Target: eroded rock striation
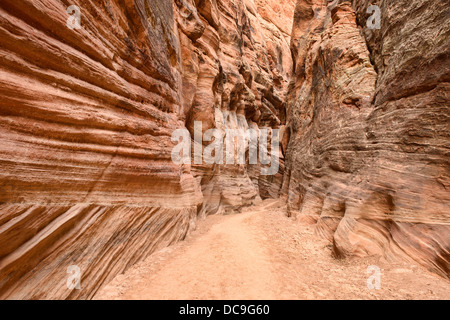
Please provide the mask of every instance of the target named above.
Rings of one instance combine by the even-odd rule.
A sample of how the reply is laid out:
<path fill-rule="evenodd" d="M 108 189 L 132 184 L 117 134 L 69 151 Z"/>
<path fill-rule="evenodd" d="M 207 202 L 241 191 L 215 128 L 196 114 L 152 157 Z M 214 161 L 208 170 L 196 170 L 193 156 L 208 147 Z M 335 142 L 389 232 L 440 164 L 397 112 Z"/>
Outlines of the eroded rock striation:
<path fill-rule="evenodd" d="M 68 28 L 73 13 L 65 0 L 22 1 L 5 0 L 0 3 L 0 240 L 0 298 L 90 298 L 105 283 L 154 251 L 184 238 L 199 214 L 211 214 L 250 205 L 261 197 L 277 196 L 281 185 L 282 171 L 273 179 L 262 177 L 259 169 L 241 165 L 177 165 L 171 160 L 172 133 L 179 128 L 193 129 L 194 121 L 203 121 L 203 130 L 253 127 L 282 128 L 284 123 L 284 98 L 293 66 L 289 46 L 295 1 L 229 0 L 135 0 L 71 1 L 81 12 L 81 29 Z M 67 282 L 72 272 L 69 266 L 76 266 L 81 272 L 81 290 L 67 288 Z"/>
<path fill-rule="evenodd" d="M 398 258 L 414 260 L 445 277 L 450 277 L 450 201 L 449 132 L 450 27 L 448 23 L 449 6 L 441 1 L 357 1 L 343 1 L 299 0 L 296 7 L 291 45 L 294 58 L 294 73 L 287 100 L 287 135 L 289 142 L 283 193 L 288 202 L 289 214 L 316 226 L 317 233 L 332 240 L 337 257 L 381 255 L 392 261 Z M 373 4 L 380 9 L 380 29 L 369 28 L 366 22 L 372 14 L 366 11 Z"/>
<path fill-rule="evenodd" d="M 448 7 L 443 1 L 321 0 L 107 0 L 99 1 L 1 0 L 0 11 L 0 298 L 32 298 L 75 299 L 91 298 L 107 282 L 156 250 L 182 240 L 195 225 L 199 216 L 231 212 L 281 194 L 288 202 L 288 214 L 316 226 L 317 233 L 332 241 L 336 257 L 382 255 L 389 259 L 412 259 L 449 278 L 450 218 L 449 169 L 449 42 Z M 249 164 L 248 155 L 245 164 L 176 164 L 172 157 L 174 131 L 187 128 L 192 138 L 192 152 L 209 144 L 195 139 L 195 124 L 200 121 L 203 133 L 210 129 L 246 129 L 280 131 L 280 168 L 275 175 L 261 175 L 262 164 Z M 366 24 L 369 5 L 380 8 L 381 29 L 369 29 Z M 72 4 L 81 10 L 80 28 L 73 28 L 73 11 L 67 8 Z M 82 291 L 70 286 L 74 270 L 80 270 Z"/>
<path fill-rule="evenodd" d="M 203 132 L 215 128 L 221 130 L 225 136 L 227 129 L 239 129 L 243 130 L 265 128 L 279 129 L 283 133 L 285 117 L 284 100 L 292 69 L 292 61 L 289 44 L 295 1 L 285 1 L 278 3 L 270 1 L 175 1 L 177 7 L 176 16 L 181 46 L 181 62 L 182 92 L 181 107 L 186 126 L 194 138 L 195 121 L 201 121 Z M 281 169 L 279 174 L 269 177 L 261 175 L 261 165 L 250 165 L 220 164 L 216 165 L 196 164 L 191 166 L 191 171 L 202 187 L 204 199 L 200 214 L 208 214 L 238 209 L 244 205 L 251 205 L 255 199 L 273 197 L 278 197 L 283 175 L 283 159 L 281 159 Z"/>

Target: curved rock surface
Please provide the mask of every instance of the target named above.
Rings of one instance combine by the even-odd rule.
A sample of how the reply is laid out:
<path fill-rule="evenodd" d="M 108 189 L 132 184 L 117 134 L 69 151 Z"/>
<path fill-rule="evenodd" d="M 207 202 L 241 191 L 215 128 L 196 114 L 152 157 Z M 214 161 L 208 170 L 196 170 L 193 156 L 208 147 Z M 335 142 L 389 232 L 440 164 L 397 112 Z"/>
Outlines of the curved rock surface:
<path fill-rule="evenodd" d="M 249 126 L 277 128 L 283 125 L 283 102 L 292 66 L 289 44 L 293 12 L 286 16 L 273 1 L 263 1 L 265 8 L 262 12 L 253 0 L 135 0 L 71 1 L 81 9 L 81 29 L 68 29 L 67 1 L 54 0 L 3 0 L 0 5 L 0 231 L 0 298 L 91 298 L 104 283 L 156 250 L 183 239 L 195 223 L 198 214 L 209 214 L 250 204 L 260 196 L 278 195 L 282 173 L 272 182 L 259 176 L 259 170 L 250 171 L 246 166 L 175 165 L 170 158 L 175 143 L 171 139 L 174 130 L 187 127 L 190 131 L 194 121 L 203 121 L 203 128 L 233 128 Z M 73 265 L 80 267 L 83 290 L 71 290 L 67 288 L 68 268 Z M 293 7 L 295 1 L 283 1 Z"/>
<path fill-rule="evenodd" d="M 153 252 L 185 238 L 195 226 L 197 218 L 211 214 L 235 212 L 267 198 L 283 197 L 287 202 L 288 214 L 313 225 L 317 233 L 332 241 L 335 257 L 381 255 L 392 261 L 399 259 L 414 260 L 445 277 L 450 277 L 449 108 L 450 44 L 449 8 L 443 1 L 321 0 L 71 0 L 81 10 L 80 28 L 73 29 L 73 13 L 65 0 L 2 0 L 0 4 L 0 277 L 0 298 L 21 299 L 91 299 L 104 284 Z M 268 129 L 270 138 L 278 128 L 280 132 L 280 167 L 278 173 L 268 176 L 260 174 L 264 164 L 249 164 L 247 147 L 245 164 L 175 164 L 170 156 L 176 144 L 171 135 L 178 129 L 188 129 L 192 138 L 192 152 L 208 145 L 195 140 L 195 122 L 202 122 L 202 132 L 214 128 L 225 134 L 227 129 Z M 368 8 L 372 5 L 380 7 L 381 29 L 367 28 Z M 82 290 L 68 288 L 72 265 L 80 269 Z"/>
<path fill-rule="evenodd" d="M 288 15 L 288 7 L 293 8 L 295 1 L 284 1 L 282 6 L 272 1 L 181 1 L 175 1 L 177 7 L 176 16 L 181 46 L 182 82 L 182 114 L 192 138 L 195 134 L 194 129 L 196 121 L 201 121 L 203 132 L 213 128 L 219 129 L 225 137 L 227 129 L 256 129 L 263 128 L 283 129 L 285 121 L 284 101 L 292 69 L 292 60 L 289 45 L 291 36 L 286 32 L 292 27 L 293 11 Z M 283 175 L 283 160 L 282 158 L 280 172 L 273 177 L 261 176 L 261 165 L 219 165 L 193 164 L 191 170 L 202 188 L 204 199 L 200 214 L 209 214 L 238 209 L 244 205 L 250 205 L 260 198 L 278 197 Z"/>
<path fill-rule="evenodd" d="M 450 277 L 450 219 L 449 132 L 450 27 L 448 21 L 449 7 L 443 1 L 342 1 L 300 0 L 297 4 L 291 43 L 294 58 L 295 71 L 287 102 L 287 121 L 289 144 L 283 193 L 288 200 L 289 214 L 310 223 L 316 224 L 316 232 L 333 241 L 335 255 L 339 257 L 352 256 L 382 255 L 391 261 L 399 258 L 415 260 L 445 277 Z M 371 15 L 366 12 L 371 4 L 380 7 L 381 29 L 368 28 L 366 22 Z"/>

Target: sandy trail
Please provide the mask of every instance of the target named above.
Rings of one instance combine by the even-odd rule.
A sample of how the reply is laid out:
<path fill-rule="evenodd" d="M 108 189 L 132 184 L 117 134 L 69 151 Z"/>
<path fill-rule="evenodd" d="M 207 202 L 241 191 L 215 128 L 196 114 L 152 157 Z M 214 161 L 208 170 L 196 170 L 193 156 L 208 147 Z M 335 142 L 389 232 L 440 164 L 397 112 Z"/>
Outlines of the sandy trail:
<path fill-rule="evenodd" d="M 388 264 L 377 258 L 338 260 L 332 258 L 330 243 L 314 235 L 313 226 L 304 226 L 285 216 L 284 209 L 276 200 L 266 200 L 261 205 L 246 209 L 242 214 L 223 216 L 211 216 L 199 222 L 197 230 L 191 233 L 186 240 L 152 255 L 144 261 L 132 267 L 124 274 L 117 276 L 113 281 L 98 292 L 94 299 L 276 299 L 450 299 L 450 282 L 416 265 L 403 263 Z M 381 268 L 381 288 L 370 290 L 367 286 L 367 278 L 372 274 L 366 273 L 369 265 L 375 265 Z"/>

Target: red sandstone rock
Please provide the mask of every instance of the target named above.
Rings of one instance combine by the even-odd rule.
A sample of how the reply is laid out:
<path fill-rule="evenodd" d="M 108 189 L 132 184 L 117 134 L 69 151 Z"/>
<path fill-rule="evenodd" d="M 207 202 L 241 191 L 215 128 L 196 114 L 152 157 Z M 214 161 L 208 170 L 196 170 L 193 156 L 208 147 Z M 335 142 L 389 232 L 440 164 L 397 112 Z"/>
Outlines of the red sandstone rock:
<path fill-rule="evenodd" d="M 58 0 L 2 0 L 0 7 L 0 229 L 0 298 L 90 298 L 109 280 L 158 249 L 183 239 L 200 215 L 234 211 L 267 197 L 277 197 L 282 183 L 290 214 L 316 226 L 317 233 L 333 241 L 336 256 L 383 255 L 391 260 L 402 258 L 416 260 L 442 275 L 449 277 L 449 199 L 448 132 L 449 32 L 447 6 L 441 1 L 401 1 L 241 0 L 178 0 L 72 1 L 82 9 L 81 29 L 68 29 L 66 3 Z M 195 121 L 202 121 L 203 129 L 269 128 L 281 130 L 280 172 L 273 176 L 261 176 L 261 165 L 175 165 L 171 159 L 173 130 L 187 128 L 193 134 Z M 369 4 L 380 5 L 382 17 L 381 31 L 365 28 Z M 68 266 L 80 266 L 82 290 L 67 289 Z"/>
<path fill-rule="evenodd" d="M 253 1 L 179 0 L 73 1 L 81 10 L 81 29 L 70 30 L 66 24 L 69 17 L 65 2 L 56 0 L 3 0 L 0 5 L 0 241 L 0 298 L 90 298 L 105 283 L 154 251 L 184 238 L 199 214 L 211 214 L 252 204 L 260 196 L 278 195 L 282 173 L 273 182 L 259 176 L 260 169 L 251 170 L 244 166 L 178 166 L 171 161 L 172 131 L 186 127 L 192 131 L 193 121 L 203 121 L 204 130 L 212 127 L 223 129 L 252 125 L 277 128 L 282 124 L 283 104 L 291 69 L 288 31 L 291 27 L 293 12 L 286 16 L 275 3 L 265 1 L 263 13 Z M 82 290 L 69 290 L 66 285 L 69 265 L 80 266 Z M 294 0 L 286 2 L 293 8 Z"/>
<path fill-rule="evenodd" d="M 333 241 L 335 252 L 338 257 L 349 256 L 384 255 L 389 261 L 400 258 L 416 260 L 441 275 L 449 277 L 450 217 L 448 187 L 450 183 L 448 154 L 449 138 L 449 91 L 448 80 L 450 76 L 448 6 L 441 1 L 351 1 L 338 1 L 328 2 L 319 1 L 298 1 L 295 15 L 291 46 L 293 50 L 295 73 L 287 103 L 287 124 L 290 140 L 286 156 L 288 160 L 283 191 L 288 197 L 289 213 L 309 223 L 315 223 L 317 232 Z M 381 6 L 381 30 L 366 28 L 367 9 L 370 4 Z"/>
<path fill-rule="evenodd" d="M 284 106 L 283 102 L 292 69 L 292 63 L 289 46 L 289 35 L 280 27 L 291 29 L 293 12 L 288 16 L 281 12 L 276 12 L 272 2 L 260 2 L 248 1 L 175 1 L 179 9 L 176 11 L 183 60 L 182 77 L 183 107 L 186 111 L 186 126 L 194 136 L 194 121 L 202 121 L 204 131 L 213 128 L 219 129 L 225 134 L 225 129 L 242 129 L 263 127 L 278 128 L 283 124 Z M 266 177 L 260 175 L 260 166 L 241 167 L 234 165 L 193 165 L 192 169 L 195 177 L 201 182 L 204 198 L 201 214 L 215 213 L 219 210 L 238 209 L 244 205 L 251 205 L 255 198 L 277 197 L 282 180 L 282 172 L 274 180 L 268 181 Z M 204 30 L 201 35 L 191 33 L 189 29 Z M 286 1 L 292 8 L 295 1 Z M 271 17 L 278 22 L 273 24 Z M 263 15 L 259 14 L 264 6 Z M 198 24 L 197 28 L 189 27 Z"/>

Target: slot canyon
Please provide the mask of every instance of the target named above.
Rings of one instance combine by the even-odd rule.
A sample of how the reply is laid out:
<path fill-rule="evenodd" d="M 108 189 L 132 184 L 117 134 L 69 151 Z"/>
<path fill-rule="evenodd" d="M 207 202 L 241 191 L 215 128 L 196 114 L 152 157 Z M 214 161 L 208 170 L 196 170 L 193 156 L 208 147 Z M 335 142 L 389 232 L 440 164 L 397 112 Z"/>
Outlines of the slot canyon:
<path fill-rule="evenodd" d="M 444 0 L 0 0 L 0 299 L 254 299 L 438 298 L 450 299 L 450 9 Z M 269 143 L 259 154 L 277 155 L 278 172 L 268 175 L 262 172 L 272 164 L 249 162 L 249 143 L 244 144 L 246 163 L 173 162 L 174 131 L 185 128 L 192 138 L 191 152 L 209 146 L 202 135 L 212 128 L 226 135 L 227 130 L 249 130 L 279 141 L 275 148 Z M 378 265 L 383 269 L 381 292 L 366 289 L 367 266 Z M 81 288 L 68 286 L 71 265 L 81 272 Z M 201 122 L 200 140 L 194 126 Z M 379 17 L 378 28 L 369 23 Z"/>

